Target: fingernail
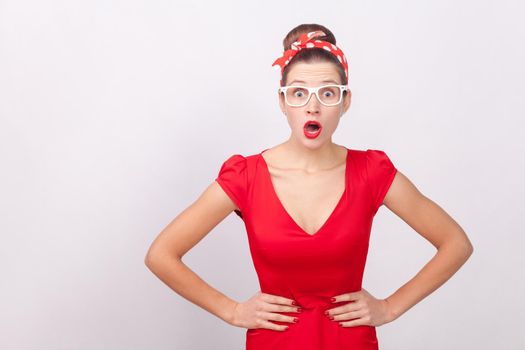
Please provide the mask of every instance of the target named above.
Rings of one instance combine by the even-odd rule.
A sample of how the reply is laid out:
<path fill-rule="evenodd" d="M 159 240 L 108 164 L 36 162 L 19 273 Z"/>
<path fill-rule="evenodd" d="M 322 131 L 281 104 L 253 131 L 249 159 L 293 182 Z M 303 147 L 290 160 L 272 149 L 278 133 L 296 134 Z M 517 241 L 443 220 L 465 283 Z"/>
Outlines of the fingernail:
<path fill-rule="evenodd" d="M 333 302 L 337 301 L 336 300 L 336 298 L 332 297 L 331 300 Z"/>
<path fill-rule="evenodd" d="M 298 322 L 298 318 L 294 318 L 293 321 L 294 323 Z"/>
<path fill-rule="evenodd" d="M 298 305 L 296 301 L 292 301 L 292 305 Z"/>

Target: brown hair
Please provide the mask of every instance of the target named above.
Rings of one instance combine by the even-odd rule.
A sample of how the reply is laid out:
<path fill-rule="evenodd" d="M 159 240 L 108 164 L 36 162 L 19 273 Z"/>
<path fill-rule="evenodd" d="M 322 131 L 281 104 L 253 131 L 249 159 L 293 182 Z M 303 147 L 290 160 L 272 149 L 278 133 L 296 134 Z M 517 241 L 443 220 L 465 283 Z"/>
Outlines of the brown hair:
<path fill-rule="evenodd" d="M 342 83 L 341 84 L 346 85 L 348 81 L 343 67 L 339 60 L 331 53 L 321 48 L 314 47 L 312 48 L 302 49 L 292 58 L 289 64 L 285 66 L 282 75 L 282 86 L 286 85 L 287 76 L 289 71 L 293 65 L 299 62 L 303 62 L 307 63 L 324 61 L 325 62 L 331 62 L 335 64 Z M 336 45 L 336 39 L 332 32 L 324 26 L 317 24 L 301 24 L 291 30 L 286 36 L 283 41 L 283 46 L 285 51 L 291 48 L 291 44 L 298 40 L 301 35 L 308 32 L 320 30 L 324 32 L 327 35 L 316 38 L 316 39 L 326 41 Z"/>

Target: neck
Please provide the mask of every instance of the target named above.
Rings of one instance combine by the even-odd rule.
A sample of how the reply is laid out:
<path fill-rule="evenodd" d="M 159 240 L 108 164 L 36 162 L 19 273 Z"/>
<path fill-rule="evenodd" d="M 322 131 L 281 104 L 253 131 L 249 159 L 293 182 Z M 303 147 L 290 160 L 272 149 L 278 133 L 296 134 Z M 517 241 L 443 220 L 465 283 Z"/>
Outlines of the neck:
<path fill-rule="evenodd" d="M 295 141 L 291 138 L 280 145 L 288 158 L 290 167 L 303 169 L 309 172 L 313 172 L 332 168 L 340 163 L 340 148 L 343 147 L 330 141 L 319 146 L 311 147 L 306 146 L 302 143 Z"/>

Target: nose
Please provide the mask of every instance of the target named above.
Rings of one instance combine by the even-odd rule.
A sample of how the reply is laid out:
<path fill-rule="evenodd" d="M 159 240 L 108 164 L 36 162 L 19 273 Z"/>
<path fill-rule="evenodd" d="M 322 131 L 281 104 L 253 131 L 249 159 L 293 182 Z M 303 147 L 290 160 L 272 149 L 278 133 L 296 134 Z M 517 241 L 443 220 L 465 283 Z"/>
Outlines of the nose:
<path fill-rule="evenodd" d="M 312 93 L 310 96 L 306 106 L 306 109 L 307 113 L 318 113 L 320 108 L 320 102 L 317 97 L 315 93 Z"/>

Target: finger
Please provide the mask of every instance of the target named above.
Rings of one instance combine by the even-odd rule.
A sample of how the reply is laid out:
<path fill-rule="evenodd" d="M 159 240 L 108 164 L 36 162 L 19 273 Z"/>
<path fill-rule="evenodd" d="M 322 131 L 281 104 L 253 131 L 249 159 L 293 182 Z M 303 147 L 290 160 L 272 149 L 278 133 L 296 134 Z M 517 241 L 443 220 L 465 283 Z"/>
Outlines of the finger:
<path fill-rule="evenodd" d="M 287 325 L 279 325 L 265 320 L 261 320 L 257 323 L 261 326 L 257 328 L 264 328 L 279 331 L 283 331 L 287 330 L 289 326 Z"/>
<path fill-rule="evenodd" d="M 334 308 L 325 310 L 325 314 L 328 316 L 333 315 L 333 316 L 347 312 L 357 311 L 361 309 L 362 309 L 362 304 L 356 301 L 352 301 L 354 302 L 349 302 Z"/>
<path fill-rule="evenodd" d="M 356 326 L 369 325 L 369 324 L 365 319 L 361 318 L 357 319 L 348 321 L 343 321 L 339 322 L 339 325 L 342 327 L 352 327 Z"/>
<path fill-rule="evenodd" d="M 331 320 L 336 321 L 347 321 L 360 318 L 366 314 L 362 311 L 350 311 L 352 312 L 347 312 L 332 316 Z"/>
<path fill-rule="evenodd" d="M 293 306 L 289 306 L 277 304 L 266 303 L 262 306 L 265 311 L 276 312 L 301 312 L 302 308 L 301 307 Z"/>
<path fill-rule="evenodd" d="M 268 320 L 278 321 L 285 322 L 293 323 L 297 322 L 297 318 L 292 316 L 288 316 L 277 313 L 267 312 L 263 311 L 259 311 L 258 313 L 257 311 L 257 316 L 263 319 Z"/>
<path fill-rule="evenodd" d="M 264 301 L 275 304 L 290 305 L 297 305 L 296 301 L 295 300 L 276 295 L 274 295 L 266 293 L 262 293 L 261 297 Z"/>
<path fill-rule="evenodd" d="M 331 301 L 333 302 L 331 303 L 335 303 L 343 301 L 351 301 L 358 300 L 360 296 L 360 291 L 356 292 L 352 292 L 339 295 L 332 297 Z"/>

